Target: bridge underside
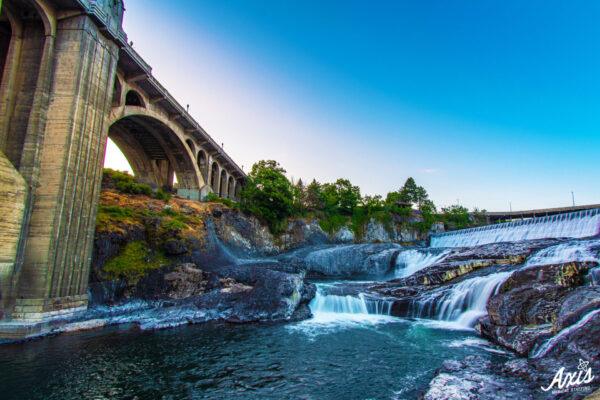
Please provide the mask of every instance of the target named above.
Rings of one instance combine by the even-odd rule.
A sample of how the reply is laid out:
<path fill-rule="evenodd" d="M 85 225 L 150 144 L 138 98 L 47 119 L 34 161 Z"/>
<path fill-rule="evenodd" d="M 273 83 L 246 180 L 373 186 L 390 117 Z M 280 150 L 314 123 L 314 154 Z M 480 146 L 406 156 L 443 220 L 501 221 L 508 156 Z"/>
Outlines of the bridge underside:
<path fill-rule="evenodd" d="M 137 181 L 147 184 L 154 188 L 171 189 L 173 185 L 173 174 L 177 174 L 178 182 L 182 187 L 199 190 L 201 182 L 198 181 L 193 160 L 190 159 L 184 146 L 165 125 L 153 118 L 142 116 L 130 116 L 122 119 L 113 124 L 109 130 L 109 136 L 124 154 L 132 168 Z"/>

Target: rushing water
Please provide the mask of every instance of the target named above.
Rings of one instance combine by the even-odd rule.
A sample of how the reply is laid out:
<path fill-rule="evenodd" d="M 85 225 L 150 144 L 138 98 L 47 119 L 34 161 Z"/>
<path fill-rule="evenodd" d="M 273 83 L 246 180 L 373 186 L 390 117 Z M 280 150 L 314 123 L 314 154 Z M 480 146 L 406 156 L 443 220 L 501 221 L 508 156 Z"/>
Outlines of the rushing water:
<path fill-rule="evenodd" d="M 450 250 L 441 251 L 433 249 L 411 249 L 400 252 L 400 253 L 396 259 L 396 266 L 395 275 L 400 278 L 409 276 L 420 270 L 443 260 L 450 252 Z"/>
<path fill-rule="evenodd" d="M 600 209 L 594 209 L 570 213 L 498 224 L 434 235 L 431 239 L 431 247 L 470 247 L 489 243 L 528 240 L 546 238 L 582 238 L 596 235 L 600 233 Z"/>
<path fill-rule="evenodd" d="M 511 272 L 499 272 L 483 277 L 476 277 L 464 280 L 448 289 L 442 288 L 434 291 L 424 300 L 416 302 L 412 305 L 410 315 L 419 318 L 430 318 L 451 323 L 458 329 L 466 329 L 473 328 L 478 319 L 487 313 L 486 308 L 488 299 L 492 294 L 496 293 L 503 282 L 510 276 Z"/>

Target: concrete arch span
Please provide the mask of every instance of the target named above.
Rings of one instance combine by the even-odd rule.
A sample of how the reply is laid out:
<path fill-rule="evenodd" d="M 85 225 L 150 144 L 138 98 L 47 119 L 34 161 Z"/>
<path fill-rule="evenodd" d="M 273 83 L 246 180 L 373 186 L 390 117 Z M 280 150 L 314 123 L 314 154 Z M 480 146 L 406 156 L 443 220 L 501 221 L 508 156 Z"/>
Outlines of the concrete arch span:
<path fill-rule="evenodd" d="M 198 169 L 194 155 L 185 141 L 170 127 L 168 122 L 157 116 L 140 113 L 140 107 L 125 107 L 138 109 L 131 112 L 113 122 L 110 126 L 108 135 L 121 150 L 129 162 L 138 182 L 147 184 L 154 188 L 173 189 L 173 174 L 177 174 L 178 184 L 178 193 L 185 198 L 199 198 L 201 189 L 206 185 L 201 173 Z"/>

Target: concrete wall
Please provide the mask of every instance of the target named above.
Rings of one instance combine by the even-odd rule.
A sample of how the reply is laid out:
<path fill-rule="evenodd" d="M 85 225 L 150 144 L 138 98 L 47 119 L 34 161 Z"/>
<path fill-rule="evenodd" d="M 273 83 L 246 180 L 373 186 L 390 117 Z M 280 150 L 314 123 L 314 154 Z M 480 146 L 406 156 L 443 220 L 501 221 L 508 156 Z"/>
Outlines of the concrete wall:
<path fill-rule="evenodd" d="M 0 151 L 0 318 L 4 318 L 4 309 L 10 310 L 14 302 L 13 286 L 16 268 L 23 217 L 26 205 L 27 195 L 27 185 L 25 181 L 4 154 Z"/>

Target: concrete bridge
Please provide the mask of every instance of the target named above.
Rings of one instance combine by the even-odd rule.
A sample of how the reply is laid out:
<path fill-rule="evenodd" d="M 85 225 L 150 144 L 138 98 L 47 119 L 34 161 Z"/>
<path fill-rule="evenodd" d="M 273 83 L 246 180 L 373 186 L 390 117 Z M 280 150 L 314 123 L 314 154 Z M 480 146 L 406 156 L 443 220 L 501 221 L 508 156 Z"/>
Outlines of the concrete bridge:
<path fill-rule="evenodd" d="M 236 164 L 152 75 L 151 69 L 128 43 L 122 28 L 123 0 L 4 0 L 0 16 L 0 337 L 24 337 L 53 329 L 63 319 L 86 309 L 88 279 L 93 243 L 95 223 L 107 137 L 111 138 L 126 156 L 138 181 L 156 188 L 172 189 L 176 175 L 178 196 L 197 200 L 211 191 L 224 197 L 237 198 L 246 175 Z"/>

